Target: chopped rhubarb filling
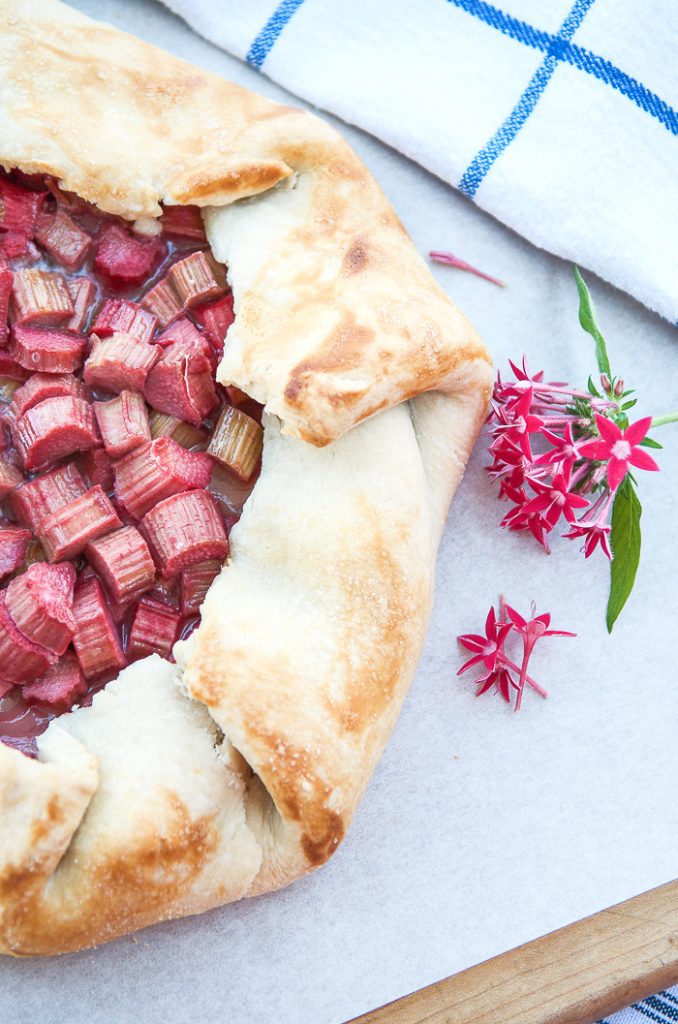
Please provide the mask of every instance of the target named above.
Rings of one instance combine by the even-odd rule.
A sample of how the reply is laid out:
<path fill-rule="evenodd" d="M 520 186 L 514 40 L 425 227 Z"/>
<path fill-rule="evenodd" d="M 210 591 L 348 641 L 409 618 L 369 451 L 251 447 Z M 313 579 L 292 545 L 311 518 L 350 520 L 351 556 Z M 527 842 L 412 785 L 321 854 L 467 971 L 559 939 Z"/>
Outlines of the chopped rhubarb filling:
<path fill-rule="evenodd" d="M 186 257 L 172 266 L 168 273 L 168 279 L 173 286 L 183 309 L 187 309 L 219 296 L 224 292 L 226 287 L 224 272 L 209 254 L 203 251 L 198 251 Z"/>
<path fill-rule="evenodd" d="M 90 279 L 83 277 L 77 277 L 67 279 L 67 285 L 73 306 L 74 314 L 65 326 L 69 331 L 80 332 L 84 329 L 96 297 L 96 287 Z"/>
<path fill-rule="evenodd" d="M 260 407 L 235 387 L 217 387 L 214 372 L 235 314 L 224 271 L 209 251 L 198 207 L 166 207 L 158 220 L 142 218 L 133 224 L 100 212 L 48 176 L 0 172 L 0 700 L 0 739 L 35 757 L 35 738 L 54 716 L 91 701 L 93 693 L 130 662 L 154 653 L 171 658 L 173 644 L 197 627 L 204 598 L 228 554 L 228 535 L 251 491 L 261 454 Z"/>
<path fill-rule="evenodd" d="M 47 516 L 58 511 L 71 502 L 85 494 L 88 488 L 82 475 L 73 463 L 67 463 L 24 483 L 11 493 L 8 504 L 13 517 L 35 534 L 43 519 Z"/>
<path fill-rule="evenodd" d="M 116 223 L 111 223 L 102 228 L 93 267 L 107 286 L 116 289 L 139 287 L 150 278 L 166 255 L 166 245 L 160 238 L 144 239 L 130 233 L 127 229 Z"/>
<path fill-rule="evenodd" d="M 21 473 L 14 464 L 3 458 L 0 461 L 0 501 L 4 501 L 11 492 L 23 482 L 23 477 Z"/>
<path fill-rule="evenodd" d="M 0 526 L 0 579 L 16 571 L 23 563 L 31 535 L 29 531 L 19 526 L 2 522 Z"/>
<path fill-rule="evenodd" d="M 7 591 L 0 591 L 0 663 L 3 677 L 15 683 L 28 682 L 44 674 L 50 666 L 57 661 L 57 655 L 46 648 L 34 643 L 21 632 L 13 621 L 7 606 Z"/>
<path fill-rule="evenodd" d="M 4 351 L 0 351 L 0 375 L 4 378 L 9 377 L 21 382 L 27 380 L 30 376 L 30 372 L 23 367 Z"/>
<path fill-rule="evenodd" d="M 224 406 L 218 420 L 207 450 L 212 457 L 231 470 L 242 480 L 248 480 L 256 468 L 261 454 L 263 443 L 263 431 L 260 425 L 240 410 L 232 406 Z"/>
<path fill-rule="evenodd" d="M 91 246 L 91 238 L 72 218 L 63 208 L 58 206 L 54 214 L 43 214 L 38 221 L 38 228 L 35 234 L 35 239 L 42 248 L 58 263 L 70 270 L 78 269 L 82 264 Z"/>
<path fill-rule="evenodd" d="M 171 282 L 167 279 L 162 279 L 144 295 L 141 301 L 143 307 L 156 317 L 161 326 L 165 327 L 182 314 L 182 307 L 178 296 Z"/>
<path fill-rule="evenodd" d="M 113 491 L 114 481 L 113 461 L 103 448 L 94 448 L 82 454 L 78 460 L 84 475 L 91 486 L 99 485 L 107 493 Z"/>
<path fill-rule="evenodd" d="M 208 436 L 205 432 L 168 414 L 156 412 L 152 412 L 150 418 L 151 437 L 155 439 L 164 436 L 170 437 L 185 448 L 206 447 Z"/>
<path fill-rule="evenodd" d="M 100 443 L 92 406 L 83 399 L 65 396 L 46 399 L 29 409 L 17 422 L 13 430 L 14 442 L 26 471 L 42 468 L 68 455 L 94 447 Z"/>
<path fill-rule="evenodd" d="M 188 617 L 198 613 L 211 584 L 220 572 L 222 565 L 220 560 L 211 560 L 197 563 L 181 571 L 181 609 L 183 616 Z"/>
<path fill-rule="evenodd" d="M 69 562 L 52 565 L 34 563 L 25 572 L 11 580 L 5 593 L 7 609 L 14 623 L 23 635 L 36 644 L 48 649 L 57 655 L 63 654 L 72 639 L 75 626 L 72 608 L 73 602 L 73 591 L 76 575 L 74 568 Z"/>
<path fill-rule="evenodd" d="M 209 560 L 225 560 L 229 549 L 225 528 L 215 499 L 204 489 L 179 493 L 168 498 L 156 505 L 144 516 L 143 525 L 153 554 L 161 574 L 165 577 L 174 576 L 190 566 Z"/>
<path fill-rule="evenodd" d="M 67 396 L 83 399 L 87 398 L 86 389 L 82 382 L 72 375 L 61 375 L 36 373 L 25 383 L 15 390 L 9 409 L 9 413 L 16 422 L 30 409 L 48 398 Z"/>
<path fill-rule="evenodd" d="M 11 315 L 14 323 L 30 326 L 54 327 L 63 326 L 70 320 L 74 313 L 72 301 L 63 274 L 56 272 L 48 272 L 31 268 L 25 268 L 14 271 L 10 305 Z"/>
<path fill-rule="evenodd" d="M 31 239 L 35 231 L 37 219 L 44 199 L 44 192 L 33 192 L 5 179 L 0 179 L 0 251 L 9 259 L 23 256 L 28 252 Z"/>
<path fill-rule="evenodd" d="M 108 497 L 99 486 L 95 486 L 57 511 L 43 518 L 36 532 L 50 562 L 72 559 L 83 551 L 88 543 L 121 526 L 120 520 Z"/>
<path fill-rule="evenodd" d="M 147 595 L 140 600 L 133 623 L 127 648 L 127 658 L 131 662 L 156 652 L 163 657 L 169 657 L 178 632 L 181 616 L 180 612 L 161 601 Z"/>
<path fill-rule="evenodd" d="M 21 693 L 26 702 L 44 704 L 58 711 L 66 711 L 70 709 L 78 698 L 86 692 L 89 686 L 74 654 L 68 652 L 57 663 L 49 668 L 46 673 L 33 681 L 22 686 Z"/>
<path fill-rule="evenodd" d="M 157 318 L 134 301 L 118 299 L 108 299 L 103 304 L 91 326 L 91 330 L 100 338 L 106 338 L 113 334 L 122 333 L 131 335 L 142 341 L 150 341 L 157 327 Z"/>
<path fill-rule="evenodd" d="M 164 347 L 174 342 L 187 343 L 195 343 L 202 345 L 203 336 L 198 328 L 187 316 L 182 316 L 165 328 L 153 339 L 155 343 Z"/>
<path fill-rule="evenodd" d="M 9 308 L 9 304 L 13 280 L 13 275 L 9 268 L 0 266 L 0 347 L 4 347 L 7 343 L 9 335 L 8 320 Z"/>
<path fill-rule="evenodd" d="M 116 601 L 122 604 L 129 601 L 152 587 L 155 579 L 155 566 L 147 544 L 139 531 L 134 527 L 128 525 L 88 544 L 85 554 L 90 565 L 97 571 Z"/>
<path fill-rule="evenodd" d="M 185 238 L 206 244 L 205 230 L 200 210 L 197 206 L 166 206 L 160 219 L 165 233 L 170 236 Z"/>
<path fill-rule="evenodd" d="M 123 390 L 143 391 L 149 372 L 160 356 L 160 351 L 157 347 L 130 334 L 117 333 L 102 339 L 98 338 L 96 334 L 92 334 L 93 346 L 84 368 L 83 378 L 91 387 L 110 392 L 119 392 Z"/>
<path fill-rule="evenodd" d="M 79 369 L 82 364 L 87 340 L 80 334 L 66 330 L 44 329 L 19 324 L 12 327 L 9 354 L 20 366 L 31 372 L 61 373 L 71 373 Z"/>
<path fill-rule="evenodd" d="M 106 402 L 94 402 L 94 411 L 106 453 L 113 458 L 118 458 L 152 439 L 147 406 L 142 396 L 136 392 L 123 390 L 116 398 Z"/>
<path fill-rule="evenodd" d="M 232 291 L 213 302 L 200 306 L 193 311 L 194 316 L 204 330 L 215 350 L 219 353 L 223 352 L 224 344 L 228 330 L 234 321 L 234 304 Z"/>
<path fill-rule="evenodd" d="M 73 606 L 73 612 L 76 624 L 73 643 L 82 672 L 87 679 L 95 678 L 103 673 L 122 669 L 126 662 L 117 628 L 107 607 L 102 588 L 96 577 L 79 580 L 76 585 Z"/>
<path fill-rule="evenodd" d="M 164 348 L 160 358 L 148 375 L 144 391 L 147 402 L 158 411 L 170 414 L 197 426 L 211 413 L 218 402 L 209 347 L 202 338 L 199 343 L 195 341 L 185 342 L 176 341 Z"/>
<path fill-rule="evenodd" d="M 170 437 L 160 437 L 149 444 L 137 449 L 114 465 L 116 497 L 128 512 L 137 519 L 141 519 L 155 504 L 173 495 L 187 490 L 205 488 L 209 482 L 212 469 L 212 462 L 205 453 L 188 451 Z"/>

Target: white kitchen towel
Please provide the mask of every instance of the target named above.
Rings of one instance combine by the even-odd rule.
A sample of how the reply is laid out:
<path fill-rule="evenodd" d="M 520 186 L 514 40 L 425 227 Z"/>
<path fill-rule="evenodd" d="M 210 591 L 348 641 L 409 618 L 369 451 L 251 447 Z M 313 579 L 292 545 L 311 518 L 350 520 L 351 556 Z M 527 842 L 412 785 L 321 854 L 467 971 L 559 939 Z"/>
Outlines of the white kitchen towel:
<path fill-rule="evenodd" d="M 533 243 L 592 270 L 675 323 L 678 316 L 678 3 L 674 0 L 501 0 L 497 5 L 476 0 L 164 0 L 205 38 L 247 61 L 302 98 L 377 136 L 454 186 Z M 430 248 L 448 248 L 468 258 L 463 239 L 440 237 L 431 223 Z"/>

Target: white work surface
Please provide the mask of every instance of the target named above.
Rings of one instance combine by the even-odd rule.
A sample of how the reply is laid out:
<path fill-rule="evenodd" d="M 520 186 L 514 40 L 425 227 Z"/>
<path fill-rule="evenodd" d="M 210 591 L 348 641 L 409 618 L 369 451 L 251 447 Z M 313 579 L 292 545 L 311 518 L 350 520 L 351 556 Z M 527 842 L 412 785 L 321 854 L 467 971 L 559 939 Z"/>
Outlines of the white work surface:
<path fill-rule="evenodd" d="M 482 440 L 453 504 L 439 558 L 437 598 L 425 653 L 397 727 L 343 845 L 328 866 L 284 891 L 148 930 L 94 951 L 47 961 L 0 961 L 0 1020 L 9 1024 L 183 1024 L 188 1020 L 208 1024 L 336 1024 L 677 876 L 678 684 L 675 658 L 678 561 L 674 542 L 678 519 L 678 426 L 662 429 L 661 474 L 638 473 L 644 510 L 642 558 L 636 588 L 610 639 L 604 621 L 609 569 L 598 554 L 586 563 L 575 542 L 556 542 L 550 559 L 526 536 L 509 535 L 497 527 L 503 511 L 482 468 L 487 459 Z M 569 266 L 522 241 L 421 169 L 353 129 L 344 133 L 377 177 L 421 251 L 445 247 L 509 282 L 505 291 L 456 271 L 434 267 L 437 279 L 477 326 L 499 367 L 525 351 L 533 369 L 546 368 L 548 378 L 584 383 L 594 365 L 592 340 L 578 326 L 576 292 Z M 544 639 L 533 662 L 534 674 L 553 694 L 546 702 L 527 692 L 521 713 L 515 716 L 496 695 L 475 700 L 471 683 L 454 678 L 462 659 L 454 637 L 478 629 L 500 590 L 523 612 L 532 600 L 552 613 L 555 627 L 577 631 L 577 639 Z M 658 414 L 678 406 L 678 339 L 674 328 L 588 275 L 615 369 L 639 392 L 638 415 Z M 206 43 L 158 5 L 126 0 L 79 0 L 76 6 L 275 99 L 295 102 L 261 76 Z"/>

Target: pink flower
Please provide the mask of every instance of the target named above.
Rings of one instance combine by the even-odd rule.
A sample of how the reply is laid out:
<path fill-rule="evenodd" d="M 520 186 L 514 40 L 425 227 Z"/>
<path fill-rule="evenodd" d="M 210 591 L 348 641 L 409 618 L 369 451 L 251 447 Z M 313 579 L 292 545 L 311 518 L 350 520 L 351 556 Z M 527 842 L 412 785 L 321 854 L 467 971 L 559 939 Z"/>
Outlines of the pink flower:
<path fill-rule="evenodd" d="M 556 474 L 550 483 L 545 483 L 535 480 L 529 480 L 530 485 L 536 492 L 536 496 L 527 502 L 522 509 L 522 515 L 528 516 L 534 513 L 541 513 L 545 522 L 548 526 L 549 530 L 553 530 L 562 514 L 571 523 L 575 520 L 574 510 L 587 507 L 589 503 L 587 499 L 569 490 L 570 482 L 570 470 Z"/>
<path fill-rule="evenodd" d="M 535 465 L 548 465 L 561 462 L 568 463 L 570 470 L 575 462 L 582 458 L 581 443 L 576 441 L 573 436 L 571 423 L 566 423 L 562 437 L 545 427 L 540 431 L 544 437 L 553 446 L 551 450 L 539 456 L 535 461 Z"/>
<path fill-rule="evenodd" d="M 584 443 L 580 448 L 581 456 L 598 461 L 607 461 L 607 480 L 611 490 L 616 491 L 626 475 L 629 465 L 648 471 L 658 471 L 659 467 L 653 458 L 638 445 L 646 437 L 652 422 L 652 417 L 646 417 L 635 422 L 623 430 L 611 420 L 596 413 L 594 418 L 601 438 Z"/>
<path fill-rule="evenodd" d="M 519 710 L 526 680 L 528 663 L 536 644 L 542 637 L 555 636 L 562 636 L 575 637 L 574 633 L 549 629 L 551 617 L 549 612 L 534 616 L 534 605 L 532 619 L 527 620 L 510 606 L 505 605 L 505 610 L 516 629 L 521 633 L 523 641 L 523 659 L 517 686 L 517 694 L 515 710 Z"/>
<path fill-rule="evenodd" d="M 569 539 L 584 538 L 583 550 L 586 558 L 590 557 L 598 545 L 610 561 L 612 557 L 608 539 L 611 531 L 611 526 L 607 519 L 614 499 L 614 492 L 606 490 L 597 501 L 578 521 L 572 523 L 572 529 L 562 537 Z"/>
<path fill-rule="evenodd" d="M 530 446 L 529 435 L 540 430 L 544 423 L 544 419 L 530 412 L 534 393 L 528 388 L 520 397 L 514 399 L 503 406 L 495 407 L 494 413 L 499 422 L 498 426 L 494 428 L 504 438 L 519 446 L 525 456 L 531 459 L 532 455 Z"/>
<path fill-rule="evenodd" d="M 490 607 L 485 624 L 485 636 L 478 634 L 469 634 L 461 635 L 457 638 L 459 643 L 474 654 L 459 670 L 457 674 L 461 674 L 473 666 L 482 662 L 488 670 L 493 671 L 502 652 L 503 645 L 507 634 L 512 628 L 510 623 L 497 623 L 494 607 Z"/>
<path fill-rule="evenodd" d="M 485 634 L 467 634 L 459 636 L 457 641 L 474 655 L 464 663 L 456 675 L 460 675 L 475 666 L 482 664 L 487 671 L 475 681 L 478 685 L 476 696 L 487 693 L 493 685 L 507 702 L 511 701 L 512 690 L 517 693 L 515 711 L 519 710 L 525 683 L 533 688 L 544 698 L 548 693 L 527 674 L 528 663 L 537 642 L 544 636 L 574 636 L 575 634 L 550 629 L 550 616 L 547 612 L 535 617 L 533 605 L 533 618 L 528 621 L 500 598 L 498 618 L 493 606 L 486 617 Z M 522 663 L 520 667 L 511 659 L 506 650 L 506 641 L 513 632 L 519 634 L 523 644 Z"/>

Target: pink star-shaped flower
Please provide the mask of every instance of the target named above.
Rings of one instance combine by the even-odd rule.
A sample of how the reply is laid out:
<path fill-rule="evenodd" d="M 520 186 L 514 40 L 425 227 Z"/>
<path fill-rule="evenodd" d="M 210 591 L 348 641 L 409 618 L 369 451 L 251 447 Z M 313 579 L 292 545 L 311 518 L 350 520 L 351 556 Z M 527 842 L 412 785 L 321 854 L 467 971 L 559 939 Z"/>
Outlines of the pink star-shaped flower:
<path fill-rule="evenodd" d="M 460 675 L 468 669 L 481 662 L 485 665 L 489 672 L 494 672 L 500 660 L 505 639 L 512 626 L 510 622 L 502 623 L 497 622 L 494 607 L 492 607 L 487 616 L 485 626 L 485 636 L 478 634 L 466 634 L 458 637 L 458 641 L 468 650 L 473 652 L 473 656 L 460 668 L 457 674 Z"/>
<path fill-rule="evenodd" d="M 532 513 L 542 513 L 551 530 L 563 514 L 569 523 L 575 519 L 574 510 L 587 507 L 589 503 L 587 499 L 569 490 L 570 478 L 569 470 L 557 474 L 550 483 L 542 483 L 536 480 L 530 480 L 530 485 L 538 494 L 526 504 L 522 511 L 527 517 Z"/>
<path fill-rule="evenodd" d="M 623 430 L 611 420 L 596 413 L 595 418 L 597 428 L 600 434 L 600 439 L 589 441 L 580 446 L 581 455 L 596 461 L 607 461 L 607 478 L 610 489 L 616 491 L 628 471 L 629 465 L 648 471 L 658 471 L 659 467 L 653 458 L 638 445 L 645 438 L 651 426 L 652 418 L 646 417 L 635 422 Z"/>

